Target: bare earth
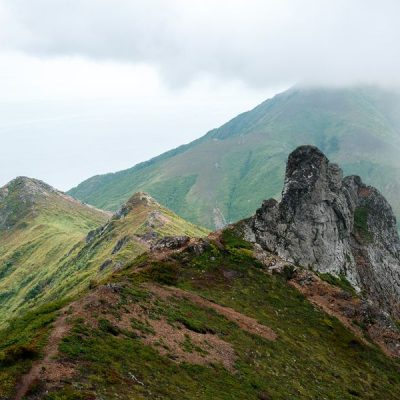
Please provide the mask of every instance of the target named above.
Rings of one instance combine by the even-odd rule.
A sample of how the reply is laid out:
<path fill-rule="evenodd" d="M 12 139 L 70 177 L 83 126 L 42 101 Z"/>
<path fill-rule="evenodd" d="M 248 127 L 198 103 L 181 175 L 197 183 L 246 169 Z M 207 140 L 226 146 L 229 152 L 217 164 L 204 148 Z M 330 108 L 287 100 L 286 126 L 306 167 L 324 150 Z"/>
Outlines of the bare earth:
<path fill-rule="evenodd" d="M 43 359 L 34 362 L 29 372 L 22 377 L 17 389 L 14 400 L 22 400 L 33 386 L 38 383 L 45 384 L 47 388 L 58 386 L 69 379 L 73 378 L 77 366 L 56 359 L 60 342 L 68 333 L 71 328 L 73 320 L 78 317 L 83 318 L 86 324 L 94 328 L 98 328 L 98 320 L 105 317 L 115 326 L 121 329 L 132 330 L 132 318 L 150 326 L 153 331 L 146 334 L 139 332 L 141 339 L 144 343 L 152 346 L 161 354 L 166 356 L 177 362 L 185 362 L 204 365 L 214 363 L 220 363 L 227 369 L 233 372 L 236 355 L 231 344 L 212 333 L 202 333 L 194 332 L 178 322 L 172 325 L 163 317 L 157 320 L 148 318 L 146 307 L 152 308 L 152 302 L 158 299 L 165 300 L 172 296 L 185 299 L 201 307 L 212 309 L 229 320 L 234 322 L 242 329 L 252 334 L 258 335 L 269 340 L 274 340 L 278 337 L 273 330 L 252 318 L 238 312 L 231 308 L 222 306 L 212 302 L 196 294 L 179 289 L 150 284 L 146 286 L 154 296 L 148 305 L 131 302 L 120 309 L 120 315 L 116 318 L 113 306 L 118 304 L 120 299 L 118 291 L 109 286 L 101 286 L 84 298 L 63 309 L 55 322 L 47 344 L 43 350 Z M 191 346 L 189 350 L 185 348 L 185 344 Z"/>

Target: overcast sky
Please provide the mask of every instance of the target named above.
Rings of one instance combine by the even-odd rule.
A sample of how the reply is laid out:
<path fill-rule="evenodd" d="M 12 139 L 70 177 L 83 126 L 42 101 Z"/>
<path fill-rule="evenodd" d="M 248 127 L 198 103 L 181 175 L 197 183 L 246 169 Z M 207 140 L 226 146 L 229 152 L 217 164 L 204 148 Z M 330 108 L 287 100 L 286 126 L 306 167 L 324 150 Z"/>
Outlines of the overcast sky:
<path fill-rule="evenodd" d="M 19 174 L 37 177 L 61 189 L 68 189 L 91 175 L 123 169 L 198 137 L 236 115 L 296 83 L 335 85 L 370 83 L 385 85 L 399 85 L 400 57 L 400 2 L 396 0 L 170 0 L 0 0 L 0 186 Z"/>

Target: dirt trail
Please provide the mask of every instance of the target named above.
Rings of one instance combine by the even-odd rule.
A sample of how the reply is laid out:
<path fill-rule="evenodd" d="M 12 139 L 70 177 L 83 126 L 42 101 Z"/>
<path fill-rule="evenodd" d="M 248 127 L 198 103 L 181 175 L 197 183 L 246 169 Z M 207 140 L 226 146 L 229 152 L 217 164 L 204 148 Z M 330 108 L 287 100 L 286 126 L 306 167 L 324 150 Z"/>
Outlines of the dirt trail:
<path fill-rule="evenodd" d="M 62 310 L 60 315 L 55 322 L 47 343 L 43 350 L 44 357 L 41 359 L 34 362 L 29 372 L 23 375 L 17 388 L 17 391 L 14 400 L 22 400 L 27 394 L 32 385 L 40 379 L 43 374 L 50 374 L 55 375 L 57 372 L 69 375 L 67 373 L 71 371 L 56 371 L 51 368 L 54 363 L 53 359 L 58 354 L 58 347 L 61 340 L 67 333 L 69 331 L 70 327 L 67 322 L 67 314 L 65 314 L 65 310 Z"/>
<path fill-rule="evenodd" d="M 186 299 L 199 306 L 213 309 L 218 313 L 222 315 L 229 320 L 235 322 L 241 328 L 247 332 L 261 336 L 269 340 L 276 340 L 277 334 L 270 328 L 261 324 L 255 319 L 240 313 L 229 307 L 222 306 L 212 302 L 196 294 L 176 288 L 168 287 L 170 288 L 152 285 L 148 285 L 149 289 L 154 293 L 162 297 L 176 296 Z"/>

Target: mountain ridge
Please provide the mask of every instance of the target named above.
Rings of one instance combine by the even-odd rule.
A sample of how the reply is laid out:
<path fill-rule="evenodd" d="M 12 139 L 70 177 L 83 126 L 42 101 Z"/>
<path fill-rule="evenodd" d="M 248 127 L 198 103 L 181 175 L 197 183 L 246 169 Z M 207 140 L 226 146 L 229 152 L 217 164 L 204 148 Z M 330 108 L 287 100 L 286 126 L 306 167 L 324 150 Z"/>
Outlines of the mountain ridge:
<path fill-rule="evenodd" d="M 153 242 L 166 235 L 205 235 L 207 231 L 184 221 L 144 193 L 135 193 L 116 215 L 103 211 L 83 203 L 39 180 L 19 176 L 0 189 L 0 325 L 4 325 L 15 315 L 26 309 L 67 296 L 74 295 L 89 286 L 91 279 L 100 279 L 123 263 L 126 258 L 131 259 L 148 250 Z M 96 247 L 92 249 L 93 242 L 96 242 Z"/>

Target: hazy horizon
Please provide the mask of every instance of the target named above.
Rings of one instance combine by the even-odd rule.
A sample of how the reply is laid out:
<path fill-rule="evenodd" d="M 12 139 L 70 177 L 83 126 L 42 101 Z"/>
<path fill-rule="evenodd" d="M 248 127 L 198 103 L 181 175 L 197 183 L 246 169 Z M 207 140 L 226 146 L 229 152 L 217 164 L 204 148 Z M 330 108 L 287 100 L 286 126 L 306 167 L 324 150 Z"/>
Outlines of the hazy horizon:
<path fill-rule="evenodd" d="M 0 186 L 19 175 L 40 179 L 62 190 L 68 190 L 90 176 L 125 169 L 199 137 L 277 93 L 300 82 L 307 85 L 342 86 L 364 84 L 398 87 L 400 60 L 397 42 L 400 32 L 398 20 L 400 5 L 397 1 L 334 1 L 233 1 L 169 1 L 151 0 L 145 3 L 125 0 L 57 0 L 0 0 L 0 135 L 2 142 L 0 153 Z"/>

